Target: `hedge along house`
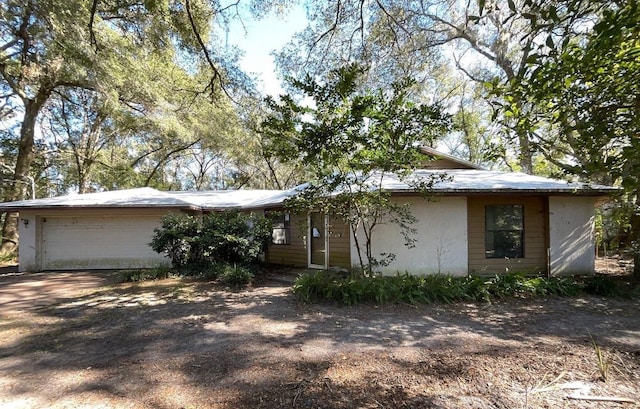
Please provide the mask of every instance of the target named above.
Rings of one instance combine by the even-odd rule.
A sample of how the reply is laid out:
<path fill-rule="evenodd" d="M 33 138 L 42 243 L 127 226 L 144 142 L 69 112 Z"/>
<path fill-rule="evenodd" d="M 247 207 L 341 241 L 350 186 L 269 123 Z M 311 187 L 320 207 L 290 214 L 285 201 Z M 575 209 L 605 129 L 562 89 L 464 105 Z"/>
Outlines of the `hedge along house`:
<path fill-rule="evenodd" d="M 444 174 L 448 177 L 434 186 L 432 197 L 429 201 L 392 175 L 385 176 L 383 188 L 391 194 L 394 201 L 409 204 L 418 222 L 413 226 L 417 231 L 415 248 L 406 248 L 398 226 L 391 223 L 379 225 L 374 232 L 372 247 L 374 254 L 393 253 L 396 259 L 381 271 L 387 275 L 405 271 L 414 274 L 442 273 L 456 275 L 475 273 L 525 272 L 556 275 L 594 272 L 595 249 L 594 228 L 595 203 L 618 189 L 604 186 L 592 186 L 521 174 L 485 170 L 467 162 L 425 148 L 425 152 L 438 157 L 428 164 L 430 168 L 415 171 L 412 177 L 423 178 Z M 234 209 L 264 213 L 274 221 L 273 243 L 266 254 L 266 262 L 308 268 L 350 268 L 360 266 L 355 241 L 347 225 L 335 217 L 317 212 L 301 215 L 284 212 L 284 200 L 297 193 L 301 187 L 285 191 L 248 190 L 191 192 L 161 192 L 148 188 L 41 199 L 0 204 L 0 211 L 20 211 L 20 236 L 19 255 L 21 271 L 130 268 L 152 267 L 166 260 L 162 256 L 152 252 L 148 244 L 162 216 L 168 212 L 187 212 L 195 214 Z"/>

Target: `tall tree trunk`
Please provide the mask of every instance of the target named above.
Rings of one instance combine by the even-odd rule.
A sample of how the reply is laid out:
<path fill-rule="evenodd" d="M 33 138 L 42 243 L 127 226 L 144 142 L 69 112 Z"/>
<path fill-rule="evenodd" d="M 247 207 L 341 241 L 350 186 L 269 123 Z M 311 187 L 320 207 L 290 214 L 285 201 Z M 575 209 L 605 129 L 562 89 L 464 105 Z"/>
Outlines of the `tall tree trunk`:
<path fill-rule="evenodd" d="M 519 160 L 522 172 L 528 174 L 534 174 L 532 154 L 530 143 L 527 134 L 522 131 L 518 131 L 519 146 Z"/>
<path fill-rule="evenodd" d="M 26 100 L 25 105 L 25 112 L 20 132 L 20 140 L 18 148 L 18 154 L 13 179 L 13 183 L 7 191 L 4 201 L 15 201 L 24 199 L 29 186 L 29 171 L 34 159 L 34 144 L 35 126 L 38 114 L 46 99 L 39 94 L 37 98 Z M 2 231 L 2 242 L 0 246 L 0 252 L 4 253 L 16 250 L 18 242 L 18 213 L 8 213 L 5 218 Z"/>

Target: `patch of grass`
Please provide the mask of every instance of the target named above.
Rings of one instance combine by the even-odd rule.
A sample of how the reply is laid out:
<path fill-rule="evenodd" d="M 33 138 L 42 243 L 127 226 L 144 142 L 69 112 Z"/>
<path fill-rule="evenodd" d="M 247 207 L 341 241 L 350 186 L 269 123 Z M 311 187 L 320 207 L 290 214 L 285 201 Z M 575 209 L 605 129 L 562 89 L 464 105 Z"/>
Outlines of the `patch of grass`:
<path fill-rule="evenodd" d="M 609 371 L 611 366 L 611 362 L 606 358 L 602 349 L 597 343 L 590 331 L 589 334 L 592 346 L 596 355 L 598 371 L 601 379 L 604 383 L 608 380 L 609 376 Z"/>
<path fill-rule="evenodd" d="M 17 252 L 15 251 L 7 251 L 9 252 L 0 253 L 0 265 L 3 266 L 13 264 L 17 264 Z"/>
<path fill-rule="evenodd" d="M 617 287 L 609 282 L 607 277 L 589 277 L 585 278 L 565 277 L 546 278 L 542 277 L 531 277 L 517 273 L 497 275 L 490 277 L 473 275 L 460 277 L 438 274 L 423 276 L 414 276 L 407 274 L 386 277 L 380 276 L 367 277 L 360 275 L 342 276 L 332 272 L 318 271 L 300 275 L 293 284 L 294 293 L 304 302 L 332 301 L 348 305 L 366 302 L 381 304 L 390 303 L 449 303 L 463 301 L 472 301 L 485 302 L 512 297 L 529 297 L 553 295 L 560 296 L 574 296 L 581 293 L 604 295 L 620 295 Z"/>
<path fill-rule="evenodd" d="M 167 266 L 158 266 L 153 268 L 147 269 L 143 269 L 127 270 L 122 273 L 121 278 L 123 282 L 137 282 L 141 281 L 150 280 L 162 279 L 167 278 L 173 274 L 171 267 Z"/>

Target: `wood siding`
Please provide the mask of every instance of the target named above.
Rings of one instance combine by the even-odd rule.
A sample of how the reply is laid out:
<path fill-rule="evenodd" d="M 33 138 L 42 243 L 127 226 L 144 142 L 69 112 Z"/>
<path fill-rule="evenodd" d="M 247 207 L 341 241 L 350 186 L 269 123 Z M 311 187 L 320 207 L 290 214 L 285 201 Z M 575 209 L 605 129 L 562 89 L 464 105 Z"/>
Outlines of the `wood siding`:
<path fill-rule="evenodd" d="M 548 223 L 548 198 L 536 196 L 519 197 L 493 196 L 468 197 L 468 227 L 469 273 L 475 274 L 515 272 L 536 273 L 547 273 Z M 505 259 L 487 258 L 485 254 L 485 209 L 486 205 L 524 205 L 524 258 Z"/>
<path fill-rule="evenodd" d="M 301 215 L 291 214 L 290 231 L 291 243 L 286 245 L 276 245 L 272 244 L 265 255 L 265 259 L 267 263 L 293 266 L 298 267 L 308 267 L 308 257 L 306 241 L 307 219 L 307 215 Z M 350 237 L 348 225 L 340 220 L 329 216 L 329 267 L 350 268 Z"/>
<path fill-rule="evenodd" d="M 307 255 L 306 236 L 306 229 L 307 221 L 306 216 L 292 214 L 290 222 L 290 236 L 291 240 L 290 244 L 285 244 L 279 245 L 271 244 L 265 256 L 266 263 L 294 266 L 299 267 L 306 267 L 308 263 Z M 282 209 L 274 209 L 277 211 L 282 211 Z"/>
<path fill-rule="evenodd" d="M 329 217 L 329 267 L 350 268 L 350 230 L 348 224 L 342 220 L 333 217 Z"/>

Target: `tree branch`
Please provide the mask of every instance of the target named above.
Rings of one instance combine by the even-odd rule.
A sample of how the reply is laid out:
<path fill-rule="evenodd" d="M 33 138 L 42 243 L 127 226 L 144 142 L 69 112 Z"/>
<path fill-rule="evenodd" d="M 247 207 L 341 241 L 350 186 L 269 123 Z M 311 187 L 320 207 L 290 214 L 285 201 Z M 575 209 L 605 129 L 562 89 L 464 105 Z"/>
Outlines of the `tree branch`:
<path fill-rule="evenodd" d="M 99 52 L 99 46 L 98 46 L 94 30 L 93 28 L 94 24 L 95 17 L 99 0 L 93 0 L 92 3 L 91 7 L 91 11 L 89 23 L 88 25 L 90 37 L 90 44 L 95 47 L 95 52 Z"/>
<path fill-rule="evenodd" d="M 173 155 L 180 152 L 184 151 L 201 142 L 202 141 L 199 139 L 187 145 L 179 147 L 171 151 L 164 155 L 164 156 L 156 165 L 145 181 L 144 186 L 148 186 L 151 180 L 161 166 Z"/>
<path fill-rule="evenodd" d="M 215 99 L 215 83 L 218 82 L 223 92 L 231 99 L 233 99 L 224 86 L 223 78 L 210 55 L 208 50 L 199 32 L 192 13 L 190 0 L 185 0 L 185 7 L 191 28 L 196 40 L 200 46 L 202 51 L 209 66 L 213 72 L 213 75 L 207 88 L 210 88 L 210 96 L 212 100 Z"/>

